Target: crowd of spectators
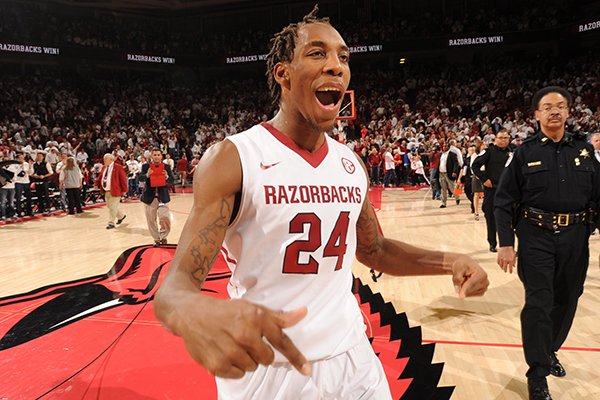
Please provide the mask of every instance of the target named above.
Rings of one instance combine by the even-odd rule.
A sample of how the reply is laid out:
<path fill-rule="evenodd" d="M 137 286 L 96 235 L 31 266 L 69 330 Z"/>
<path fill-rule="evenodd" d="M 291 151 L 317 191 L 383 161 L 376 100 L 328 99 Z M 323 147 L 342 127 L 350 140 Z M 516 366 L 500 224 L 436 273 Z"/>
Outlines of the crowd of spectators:
<path fill-rule="evenodd" d="M 3 7 L 3 11 L 0 15 L 0 39 L 22 44 L 31 43 L 60 46 L 69 45 L 99 48 L 113 50 L 127 49 L 165 54 L 170 54 L 173 48 L 169 34 L 169 21 L 163 18 L 155 18 L 121 13 L 103 12 L 82 8 L 62 8 L 58 5 L 47 2 L 22 2 L 10 1 Z"/>
<path fill-rule="evenodd" d="M 17 43 L 39 43 L 58 46 L 66 45 L 92 47 L 113 50 L 125 50 L 168 55 L 188 55 L 217 56 L 247 54 L 262 54 L 267 52 L 269 39 L 277 29 L 268 27 L 275 24 L 268 17 L 254 18 L 244 26 L 226 30 L 206 29 L 207 21 L 221 18 L 223 26 L 227 25 L 227 17 L 222 15 L 209 16 L 201 14 L 186 16 L 163 17 L 61 6 L 47 2 L 24 2 L 9 1 L 0 16 L 0 39 Z M 409 38 L 522 31 L 556 28 L 561 24 L 587 17 L 582 9 L 571 7 L 566 11 L 567 3 L 549 0 L 542 6 L 532 0 L 519 2 L 518 7 L 495 10 L 493 6 L 475 3 L 472 8 L 455 10 L 450 8 L 433 10 L 424 3 L 422 9 L 414 5 L 407 11 L 394 5 L 388 12 L 386 6 L 379 9 L 375 3 L 368 8 L 374 11 L 366 13 L 362 8 L 345 8 L 338 16 L 332 15 L 332 19 L 349 44 L 361 44 L 373 42 L 392 42 Z"/>
<path fill-rule="evenodd" d="M 123 163 L 132 158 L 141 162 L 149 149 L 158 147 L 177 164 L 184 155 L 190 161 L 187 173 L 211 144 L 271 117 L 274 112 L 263 77 L 240 80 L 214 79 L 179 88 L 161 77 L 108 75 L 94 77 L 55 73 L 45 70 L 24 78 L 6 75 L 0 83 L 0 150 L 4 159 L 16 159 L 19 152 L 25 153 L 27 159 L 34 159 L 37 152 L 42 151 L 53 169 L 60 160 L 62 152 L 74 157 L 80 165 L 89 187 L 93 185 L 97 164 L 106 152 L 114 153 Z M 383 183 L 385 153 L 393 154 L 398 170 L 395 177 L 389 177 L 387 184 L 421 183 L 425 180 L 415 174 L 411 166 L 414 156 L 418 156 L 427 172 L 429 153 L 443 141 L 456 140 L 458 148 L 464 151 L 469 143 L 479 140 L 492 143 L 496 131 L 503 127 L 508 129 L 513 145 L 517 145 L 534 132 L 537 126 L 530 109 L 532 93 L 544 86 L 557 85 L 568 88 L 574 99 L 568 124 L 571 131 L 600 132 L 600 63 L 597 56 L 589 55 L 561 64 L 552 59 L 509 60 L 458 66 L 427 64 L 387 70 L 355 69 L 351 86 L 356 92 L 357 121 L 341 125 L 332 134 L 352 148 L 372 167 L 378 157 L 368 157 L 373 151 L 379 154 L 378 173 L 373 176 L 373 184 Z"/>
<path fill-rule="evenodd" d="M 564 3 L 558 3 L 546 4 L 543 8 L 537 3 L 530 1 L 523 1 L 520 7 L 500 12 L 494 10 L 481 8 L 475 9 L 470 12 L 457 12 L 452 15 L 424 10 L 418 16 L 410 15 L 389 16 L 358 24 L 346 21 L 340 21 L 339 29 L 346 41 L 352 44 L 375 42 L 392 42 L 409 38 L 463 35 L 468 35 L 507 32 L 541 30 L 555 28 L 561 24 L 570 22 L 577 15 L 572 12 L 563 12 Z M 490 18 L 490 14 L 494 14 L 494 18 Z"/>

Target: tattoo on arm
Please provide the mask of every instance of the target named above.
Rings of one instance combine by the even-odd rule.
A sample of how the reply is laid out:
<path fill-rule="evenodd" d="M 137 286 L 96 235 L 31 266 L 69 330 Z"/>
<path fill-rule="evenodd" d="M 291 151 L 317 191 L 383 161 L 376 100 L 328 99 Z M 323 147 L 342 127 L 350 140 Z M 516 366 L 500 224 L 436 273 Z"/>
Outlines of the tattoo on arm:
<path fill-rule="evenodd" d="M 222 232 L 227 229 L 232 210 L 231 204 L 224 198 L 221 203 L 218 215 L 215 219 L 196 234 L 195 239 L 190 251 L 193 260 L 194 268 L 191 274 L 191 279 L 195 286 L 200 289 L 215 261 L 219 253 L 221 246 L 221 242 Z"/>
<path fill-rule="evenodd" d="M 360 214 L 357 224 L 358 233 L 357 248 L 357 253 L 362 254 L 363 258 L 372 259 L 379 250 L 379 244 L 378 240 L 379 234 L 379 226 L 373 214 L 364 210 Z M 372 207 L 367 202 L 364 207 Z"/>

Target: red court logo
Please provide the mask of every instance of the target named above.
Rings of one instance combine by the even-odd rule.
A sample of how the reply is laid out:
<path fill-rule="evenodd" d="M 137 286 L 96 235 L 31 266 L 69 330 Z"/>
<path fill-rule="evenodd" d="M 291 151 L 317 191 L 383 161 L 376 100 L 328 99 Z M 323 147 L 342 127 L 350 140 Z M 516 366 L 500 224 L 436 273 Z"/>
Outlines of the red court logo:
<path fill-rule="evenodd" d="M 174 258 L 175 246 L 141 246 L 126 250 L 107 273 L 83 279 L 51 285 L 26 293 L 0 298 L 0 369 L 10 379 L 0 385 L 0 399 L 42 398 L 50 400 L 102 400 L 151 398 L 198 399 L 214 399 L 218 398 L 214 376 L 192 360 L 180 338 L 167 332 L 155 319 L 152 300 Z M 409 325 L 406 314 L 398 312 L 381 296 L 356 279 L 353 290 L 363 315 L 369 339 L 384 368 L 394 400 L 429 399 L 449 400 L 455 388 L 438 386 L 444 363 L 433 363 L 435 344 L 422 344 L 420 327 Z M 203 294 L 219 298 L 227 298 L 227 284 L 232 273 L 221 254 L 202 288 Z M 52 368 L 39 368 L 48 365 L 50 359 Z"/>
<path fill-rule="evenodd" d="M 356 168 L 353 162 L 350 160 L 346 158 L 342 157 L 341 160 L 342 164 L 344 168 L 349 174 L 353 174 L 354 173 Z"/>

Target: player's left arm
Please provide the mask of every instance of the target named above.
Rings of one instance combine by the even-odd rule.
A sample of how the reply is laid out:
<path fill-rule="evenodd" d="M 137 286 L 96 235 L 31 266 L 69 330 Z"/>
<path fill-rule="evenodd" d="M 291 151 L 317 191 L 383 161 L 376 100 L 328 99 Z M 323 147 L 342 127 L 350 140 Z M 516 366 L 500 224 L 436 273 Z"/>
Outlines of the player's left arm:
<path fill-rule="evenodd" d="M 438 275 L 452 274 L 456 291 L 461 298 L 472 296 L 479 296 L 484 294 L 489 284 L 486 272 L 469 256 L 457 253 L 445 252 L 430 250 L 414 246 L 397 240 L 386 238 L 382 235 L 374 210 L 368 199 L 365 198 L 357 224 L 357 247 L 356 254 L 357 260 L 370 268 L 393 276 Z"/>

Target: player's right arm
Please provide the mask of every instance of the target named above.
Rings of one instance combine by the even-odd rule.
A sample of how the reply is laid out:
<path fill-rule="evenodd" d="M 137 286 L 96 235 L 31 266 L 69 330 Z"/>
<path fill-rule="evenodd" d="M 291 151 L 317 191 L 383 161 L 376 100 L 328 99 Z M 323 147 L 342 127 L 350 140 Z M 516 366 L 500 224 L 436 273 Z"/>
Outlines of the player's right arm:
<path fill-rule="evenodd" d="M 522 188 L 526 185 L 522 171 L 523 162 L 522 155 L 522 146 L 514 152 L 513 157 L 508 165 L 504 169 L 497 187 L 494 202 L 494 217 L 496 222 L 499 244 L 497 262 L 504 272 L 508 272 L 512 273 L 516 266 L 516 253 L 514 247 L 515 240 L 513 226 L 513 212 L 515 212 L 515 206 L 520 204 L 522 197 Z"/>
<path fill-rule="evenodd" d="M 156 295 L 154 303 L 156 316 L 168 330 L 182 338 L 191 357 L 215 375 L 228 378 L 240 378 L 248 371 L 254 371 L 259 364 L 267 365 L 273 362 L 274 356 L 272 347 L 278 349 L 301 373 L 310 374 L 310 365 L 282 330 L 294 325 L 306 315 L 306 307 L 289 312 L 274 311 L 242 300 L 228 300 L 218 299 L 201 294 L 200 289 L 219 254 L 232 213 L 236 194 L 242 190 L 242 168 L 238 152 L 233 143 L 226 140 L 209 149 L 199 164 L 194 176 L 194 203 L 182 232 L 172 264 Z M 263 336 L 270 344 L 265 343 Z"/>
<path fill-rule="evenodd" d="M 357 242 L 356 257 L 358 261 L 372 269 L 395 276 L 436 275 L 451 274 L 455 288 L 460 297 L 479 296 L 484 294 L 489 284 L 486 272 L 469 256 L 457 253 L 430 250 L 412 245 L 398 240 L 384 237 L 381 231 L 372 205 L 367 197 L 363 202 L 362 209 L 357 222 Z M 359 158 L 359 162 L 365 167 Z"/>

